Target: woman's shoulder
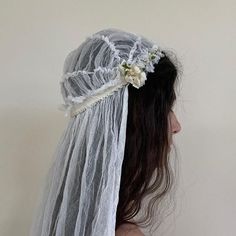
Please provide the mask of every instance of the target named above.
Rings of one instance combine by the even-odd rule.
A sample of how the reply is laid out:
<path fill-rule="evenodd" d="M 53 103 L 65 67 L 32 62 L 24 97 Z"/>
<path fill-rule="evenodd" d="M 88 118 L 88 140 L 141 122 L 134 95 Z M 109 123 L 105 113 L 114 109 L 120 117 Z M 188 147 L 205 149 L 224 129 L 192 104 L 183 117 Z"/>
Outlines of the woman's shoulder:
<path fill-rule="evenodd" d="M 145 236 L 140 230 L 138 227 L 138 226 L 132 224 L 126 223 L 118 227 L 118 228 L 115 233 L 115 236 Z"/>

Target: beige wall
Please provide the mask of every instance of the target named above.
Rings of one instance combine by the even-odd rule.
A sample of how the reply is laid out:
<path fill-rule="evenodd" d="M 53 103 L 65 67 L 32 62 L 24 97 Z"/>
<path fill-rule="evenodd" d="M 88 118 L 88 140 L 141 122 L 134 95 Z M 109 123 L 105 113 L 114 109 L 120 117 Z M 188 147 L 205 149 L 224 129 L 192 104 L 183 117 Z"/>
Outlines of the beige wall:
<path fill-rule="evenodd" d="M 39 1 L 1 1 L 0 12 L 0 61 L 1 75 L 0 98 L 0 159 L 0 236 L 27 236 L 40 186 L 49 165 L 52 154 L 68 119 L 56 108 L 62 101 L 59 84 L 64 59 L 68 52 L 76 47 L 90 34 L 107 27 L 115 27 L 145 35 L 166 48 L 173 50 L 178 56 L 184 67 L 180 93 L 176 109 L 177 115 L 182 125 L 182 132 L 176 136 L 174 140 L 179 149 L 181 174 L 177 194 L 177 208 L 175 213 L 168 217 L 156 235 L 175 236 L 234 236 L 236 232 L 235 226 L 236 212 L 236 153 L 235 149 L 236 135 L 236 117 L 235 104 L 236 98 L 235 51 L 236 29 L 236 2 L 232 0 L 219 1 L 211 0 L 189 1 L 185 0 L 167 1 L 110 1 L 47 1 L 43 0 Z"/>

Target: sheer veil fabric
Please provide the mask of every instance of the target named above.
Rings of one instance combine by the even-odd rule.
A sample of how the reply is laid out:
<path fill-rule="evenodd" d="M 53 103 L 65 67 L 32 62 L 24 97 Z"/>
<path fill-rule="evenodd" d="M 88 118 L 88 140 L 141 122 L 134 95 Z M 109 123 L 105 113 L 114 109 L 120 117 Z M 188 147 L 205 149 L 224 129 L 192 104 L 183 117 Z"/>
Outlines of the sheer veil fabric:
<path fill-rule="evenodd" d="M 64 101 L 63 108 L 70 117 L 54 153 L 51 166 L 45 179 L 45 183 L 41 191 L 40 202 L 30 230 L 30 236 L 115 236 L 116 210 L 118 201 L 122 164 L 125 148 L 128 107 L 128 84 L 121 80 L 118 67 L 122 60 L 138 63 L 142 57 L 155 44 L 142 36 L 112 28 L 99 31 L 89 37 L 76 49 L 69 53 L 64 62 L 62 79 L 60 83 L 62 96 Z"/>

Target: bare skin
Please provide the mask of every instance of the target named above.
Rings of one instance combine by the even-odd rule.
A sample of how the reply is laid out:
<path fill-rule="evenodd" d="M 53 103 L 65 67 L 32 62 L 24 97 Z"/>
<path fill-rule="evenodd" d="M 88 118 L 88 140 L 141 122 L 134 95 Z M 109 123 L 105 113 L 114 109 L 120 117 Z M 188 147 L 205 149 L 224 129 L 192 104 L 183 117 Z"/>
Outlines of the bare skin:
<path fill-rule="evenodd" d="M 171 133 L 171 142 L 170 144 L 174 143 L 173 142 L 172 137 L 172 135 L 180 132 L 181 128 L 181 126 L 173 110 L 171 110 L 171 112 L 169 114 L 170 119 Z"/>
<path fill-rule="evenodd" d="M 116 236 L 145 236 L 140 230 L 138 227 L 132 224 L 131 224 L 125 223 L 127 224 L 123 224 L 116 230 L 115 235 Z"/>

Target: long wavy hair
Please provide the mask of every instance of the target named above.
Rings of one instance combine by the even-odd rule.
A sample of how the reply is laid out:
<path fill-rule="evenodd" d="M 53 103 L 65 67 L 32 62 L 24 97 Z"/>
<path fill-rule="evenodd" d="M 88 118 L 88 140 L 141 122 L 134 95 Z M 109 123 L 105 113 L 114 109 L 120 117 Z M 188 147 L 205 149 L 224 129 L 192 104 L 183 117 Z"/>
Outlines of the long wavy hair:
<path fill-rule="evenodd" d="M 139 226 L 143 224 L 152 222 L 153 216 L 154 205 L 159 204 L 161 200 L 171 188 L 173 181 L 173 172 L 170 165 L 169 155 L 170 137 L 170 125 L 169 114 L 173 107 L 176 100 L 176 85 L 181 71 L 180 68 L 181 65 L 175 56 L 171 59 L 174 54 L 167 51 L 164 51 L 165 57 L 161 58 L 159 62 L 155 67 L 155 72 L 147 74 L 147 79 L 144 86 L 138 89 L 131 86 L 128 87 L 129 92 L 128 111 L 125 151 L 122 168 L 122 172 L 120 185 L 119 200 L 117 208 L 116 223 L 116 229 L 121 225 L 125 223 L 131 223 Z M 149 201 L 144 218 L 140 221 L 132 221 L 133 217 L 138 214 L 141 208 L 141 204 L 144 197 L 151 194 L 153 198 Z M 151 184 L 151 179 L 154 182 Z"/>

